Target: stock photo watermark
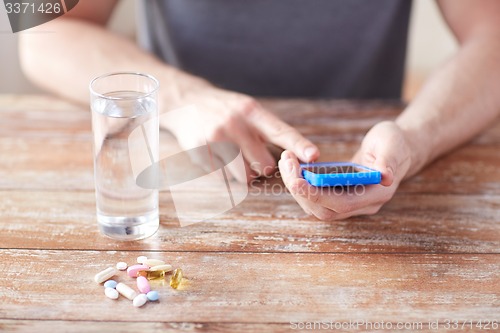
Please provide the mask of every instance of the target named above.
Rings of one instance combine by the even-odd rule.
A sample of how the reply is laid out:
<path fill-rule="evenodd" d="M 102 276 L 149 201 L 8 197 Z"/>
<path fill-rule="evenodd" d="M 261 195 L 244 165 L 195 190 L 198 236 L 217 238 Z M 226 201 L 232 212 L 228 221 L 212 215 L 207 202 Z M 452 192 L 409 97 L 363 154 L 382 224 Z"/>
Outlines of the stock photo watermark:
<path fill-rule="evenodd" d="M 202 142 L 195 142 L 168 153 L 161 149 L 157 159 L 151 151 L 155 144 L 148 141 L 144 128 L 150 126 L 146 123 L 134 129 L 129 136 L 129 149 L 135 149 L 134 158 L 130 161 L 137 185 L 143 188 L 165 190 L 169 190 L 181 226 L 202 222 L 225 213 L 242 203 L 247 196 L 280 196 L 291 192 L 284 183 L 275 180 L 281 178 L 279 170 L 276 166 L 261 167 L 257 162 L 249 163 L 245 160 L 241 149 L 234 143 L 225 141 L 217 142 L 210 142 L 206 139 Z M 308 185 L 294 189 L 294 194 L 313 200 L 318 196 L 361 196 L 365 194 L 366 186 L 343 181 L 336 186 L 316 186 Z M 203 129 L 202 115 L 194 105 L 181 108 L 160 114 L 160 123 L 167 123 L 173 119 L 182 115 L 185 119 L 191 119 L 190 128 Z M 341 180 L 343 174 L 361 178 L 366 177 L 365 173 L 355 171 L 344 166 L 336 168 L 318 166 L 314 171 L 322 174 L 335 173 Z M 234 179 L 235 174 L 245 175 L 252 170 L 260 170 L 265 176 L 255 177 L 249 182 L 239 182 Z M 170 143 L 160 142 L 160 148 Z"/>
<path fill-rule="evenodd" d="M 78 4 L 79 0 L 26 0 L 20 1 L 4 0 L 4 5 L 11 27 L 13 33 L 15 33 L 41 25 L 62 16 L 74 8 Z"/>
<path fill-rule="evenodd" d="M 420 331 L 420 330 L 433 331 L 447 330 L 452 331 L 497 331 L 499 328 L 499 321 L 487 319 L 475 320 L 439 319 L 437 320 L 396 322 L 390 321 L 371 321 L 359 320 L 337 321 L 316 321 L 290 322 L 290 329 L 295 330 L 330 330 L 334 331 L 383 330 L 398 330 Z"/>
<path fill-rule="evenodd" d="M 157 159 L 150 153 L 151 147 L 155 146 L 144 133 L 143 128 L 149 125 L 143 124 L 133 130 L 129 136 L 129 150 L 134 148 L 137 154 L 130 154 L 135 157 L 130 161 L 137 185 L 143 188 L 165 190 L 170 192 L 179 222 L 181 227 L 196 223 L 205 221 L 225 213 L 238 205 L 247 197 L 249 188 L 247 183 L 236 182 L 231 180 L 231 175 L 238 172 L 245 174 L 245 162 L 241 150 L 232 142 L 193 142 L 173 151 L 168 151 L 161 149 Z M 198 109 L 194 105 L 166 112 L 160 115 L 160 123 L 167 123 L 182 114 L 186 119 L 191 119 L 189 126 L 203 129 L 202 118 Z M 173 142 L 160 142 L 160 146 L 167 145 Z M 198 120 L 200 124 L 195 124 Z M 137 144 L 142 141 L 142 145 Z"/>
<path fill-rule="evenodd" d="M 366 186 L 361 184 L 357 184 L 347 181 L 340 184 L 335 184 L 332 186 L 310 186 L 297 188 L 294 194 L 310 199 L 319 195 L 340 196 L 361 196 L 365 194 L 366 190 Z M 274 166 L 269 166 L 267 171 L 265 167 L 263 173 L 268 176 L 261 176 L 250 181 L 249 186 L 250 190 L 249 195 L 254 196 L 258 196 L 262 195 L 267 196 L 278 196 L 291 192 L 284 183 L 280 182 L 278 183 L 269 181 L 272 179 L 282 178 L 279 170 Z M 250 164 L 250 170 L 257 170 L 261 166 L 256 161 Z M 330 169 L 318 167 L 317 172 L 324 174 L 333 171 Z M 363 173 L 358 173 L 354 176 L 361 178 L 365 177 Z"/>

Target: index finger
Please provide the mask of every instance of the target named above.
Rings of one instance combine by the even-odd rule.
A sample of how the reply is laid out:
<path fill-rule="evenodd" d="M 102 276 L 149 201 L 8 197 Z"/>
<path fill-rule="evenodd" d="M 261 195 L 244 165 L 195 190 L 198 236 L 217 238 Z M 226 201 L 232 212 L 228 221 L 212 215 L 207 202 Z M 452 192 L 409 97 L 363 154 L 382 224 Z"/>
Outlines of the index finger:
<path fill-rule="evenodd" d="M 266 141 L 270 142 L 295 153 L 302 161 L 309 162 L 313 161 L 319 157 L 319 149 L 310 141 L 303 136 L 295 129 L 274 115 L 257 104 L 250 110 L 246 112 L 245 117 L 260 133 Z"/>

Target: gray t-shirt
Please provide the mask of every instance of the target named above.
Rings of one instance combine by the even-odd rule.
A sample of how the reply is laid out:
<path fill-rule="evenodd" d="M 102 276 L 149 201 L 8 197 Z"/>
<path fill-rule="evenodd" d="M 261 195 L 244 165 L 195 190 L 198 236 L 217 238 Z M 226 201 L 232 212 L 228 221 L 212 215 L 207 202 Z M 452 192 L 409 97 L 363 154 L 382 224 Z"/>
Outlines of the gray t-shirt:
<path fill-rule="evenodd" d="M 191 73 L 205 78 L 223 88 L 260 96 L 359 98 L 400 98 L 403 75 L 411 0 L 142 0 L 141 5 L 139 31 L 140 44 L 170 64 Z"/>

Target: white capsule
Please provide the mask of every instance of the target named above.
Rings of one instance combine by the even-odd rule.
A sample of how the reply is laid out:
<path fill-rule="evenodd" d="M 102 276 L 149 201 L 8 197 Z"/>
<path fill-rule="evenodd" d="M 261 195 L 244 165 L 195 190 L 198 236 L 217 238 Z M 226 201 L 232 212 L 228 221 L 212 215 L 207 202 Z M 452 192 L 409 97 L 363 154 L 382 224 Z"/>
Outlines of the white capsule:
<path fill-rule="evenodd" d="M 117 274 L 119 272 L 113 267 L 108 267 L 108 268 L 100 272 L 95 275 L 94 279 L 96 283 L 101 283 L 109 279 L 113 276 Z"/>
<path fill-rule="evenodd" d="M 138 257 L 137 258 L 137 263 L 141 264 L 145 264 L 144 263 L 147 259 L 147 257 L 145 256 L 140 256 Z"/>
<path fill-rule="evenodd" d="M 150 267 L 162 265 L 165 265 L 165 262 L 161 260 L 155 259 L 149 259 L 145 260 L 144 263 L 142 263 Z"/>
<path fill-rule="evenodd" d="M 167 264 L 162 264 L 164 265 L 159 265 L 150 267 L 149 271 L 162 271 L 167 272 L 172 271 L 173 267 L 172 266 Z"/>
<path fill-rule="evenodd" d="M 113 288 L 105 288 L 105 293 L 106 297 L 110 298 L 111 299 L 118 299 L 119 295 L 117 290 Z"/>
<path fill-rule="evenodd" d="M 119 293 L 125 297 L 130 300 L 133 300 L 137 295 L 136 291 L 131 288 L 128 286 L 122 283 L 118 283 L 116 287 L 116 289 Z"/>
<path fill-rule="evenodd" d="M 144 305 L 148 300 L 147 295 L 145 294 L 138 294 L 133 300 L 133 306 L 136 307 L 140 307 Z"/>
<path fill-rule="evenodd" d="M 116 264 L 116 268 L 121 271 L 126 270 L 128 266 L 127 263 L 123 262 L 119 262 Z"/>

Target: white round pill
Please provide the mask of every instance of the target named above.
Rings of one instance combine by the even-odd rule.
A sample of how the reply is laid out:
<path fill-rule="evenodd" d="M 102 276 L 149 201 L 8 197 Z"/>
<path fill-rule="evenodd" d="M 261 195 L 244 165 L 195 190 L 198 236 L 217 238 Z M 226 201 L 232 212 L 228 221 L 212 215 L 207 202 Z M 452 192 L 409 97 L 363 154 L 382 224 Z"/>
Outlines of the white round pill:
<path fill-rule="evenodd" d="M 118 299 L 119 295 L 118 291 L 116 289 L 112 288 L 105 288 L 105 293 L 106 297 L 107 297 L 111 299 Z"/>
<path fill-rule="evenodd" d="M 116 264 L 116 268 L 121 271 L 126 270 L 128 266 L 127 263 L 123 262 L 119 262 Z"/>
<path fill-rule="evenodd" d="M 136 307 L 140 307 L 144 305 L 148 300 L 147 295 L 145 294 L 138 294 L 133 300 L 133 306 Z"/>
<path fill-rule="evenodd" d="M 137 263 L 142 264 L 147 260 L 147 257 L 145 256 L 140 256 L 138 257 L 137 258 Z"/>

